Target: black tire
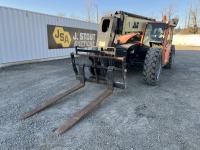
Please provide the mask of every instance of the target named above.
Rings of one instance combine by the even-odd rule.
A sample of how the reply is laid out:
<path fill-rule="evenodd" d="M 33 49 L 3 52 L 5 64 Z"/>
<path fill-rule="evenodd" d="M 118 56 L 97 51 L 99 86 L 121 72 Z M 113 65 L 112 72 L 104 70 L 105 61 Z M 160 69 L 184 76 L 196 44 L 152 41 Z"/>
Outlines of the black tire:
<path fill-rule="evenodd" d="M 144 63 L 143 72 L 144 79 L 147 84 L 150 85 L 154 86 L 158 84 L 160 79 L 160 75 L 162 70 L 162 54 L 161 49 L 157 48 L 150 48 L 147 52 Z"/>
<path fill-rule="evenodd" d="M 174 62 L 175 54 L 175 46 L 173 45 L 172 44 L 170 53 L 169 58 L 169 62 L 162 68 L 167 69 L 171 69 Z"/>
<path fill-rule="evenodd" d="M 95 75 L 95 68 L 93 67 L 89 67 L 89 72 L 93 75 Z M 94 65 L 94 59 L 90 57 L 89 58 L 89 63 L 90 65 Z M 97 75 L 100 75 L 100 69 L 97 68 L 96 71 Z M 101 65 L 101 64 L 97 59 L 96 62 L 97 64 L 95 65 Z"/>

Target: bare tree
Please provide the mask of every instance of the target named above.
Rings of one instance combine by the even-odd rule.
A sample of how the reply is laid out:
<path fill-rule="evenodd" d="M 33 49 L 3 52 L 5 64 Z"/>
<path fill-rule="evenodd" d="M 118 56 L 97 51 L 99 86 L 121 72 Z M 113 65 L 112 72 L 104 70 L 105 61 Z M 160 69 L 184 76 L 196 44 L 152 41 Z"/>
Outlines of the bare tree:
<path fill-rule="evenodd" d="M 59 12 L 57 15 L 57 16 L 62 17 L 66 17 L 65 13 L 63 12 Z"/>
<path fill-rule="evenodd" d="M 170 4 L 168 6 L 164 6 L 161 11 L 162 11 L 162 17 L 165 16 L 167 17 L 167 20 L 173 19 L 172 18 L 175 14 L 176 9 L 176 5 L 172 3 L 168 3 Z"/>
<path fill-rule="evenodd" d="M 188 26 L 189 20 L 188 22 L 189 18 L 189 11 L 190 10 L 186 11 L 185 16 L 185 27 L 186 29 L 189 25 Z"/>
<path fill-rule="evenodd" d="M 147 16 L 150 18 L 158 20 L 162 20 L 161 19 L 162 16 L 158 16 L 158 14 L 153 11 L 152 10 L 150 14 L 149 12 Z"/>
<path fill-rule="evenodd" d="M 191 5 L 188 12 L 188 17 L 187 15 L 188 20 L 187 27 L 189 31 L 189 33 L 195 34 L 198 33 L 199 19 L 199 2 L 193 0 L 192 2 L 191 0 Z"/>
<path fill-rule="evenodd" d="M 82 20 L 80 19 L 82 18 L 74 13 L 72 13 L 69 17 L 69 18 L 78 20 Z"/>
<path fill-rule="evenodd" d="M 107 10 L 103 12 L 102 11 L 102 16 L 109 16 L 114 13 L 115 13 L 115 10 Z"/>
<path fill-rule="evenodd" d="M 172 19 L 173 16 L 175 11 L 175 5 L 171 4 L 170 4 L 168 9 L 167 14 L 169 20 Z"/>
<path fill-rule="evenodd" d="M 198 32 L 198 20 L 199 10 L 198 5 L 195 5 L 191 11 L 191 14 L 193 26 L 194 34 Z"/>
<path fill-rule="evenodd" d="M 86 16 L 86 21 L 90 22 L 94 22 L 95 18 L 94 20 L 94 13 L 91 12 L 93 12 L 94 2 L 91 0 L 85 0 L 85 4 Z"/>

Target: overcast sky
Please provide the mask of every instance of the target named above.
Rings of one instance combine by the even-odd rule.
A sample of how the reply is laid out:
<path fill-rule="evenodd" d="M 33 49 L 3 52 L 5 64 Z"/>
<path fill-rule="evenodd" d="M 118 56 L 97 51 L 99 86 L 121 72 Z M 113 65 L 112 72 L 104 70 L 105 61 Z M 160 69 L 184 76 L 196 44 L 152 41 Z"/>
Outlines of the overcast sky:
<path fill-rule="evenodd" d="M 175 15 L 179 16 L 180 20 L 178 27 L 179 26 L 183 27 L 185 22 L 184 21 L 186 14 L 186 13 L 190 6 L 193 0 L 138 0 L 98 0 L 100 1 L 94 0 L 89 0 L 91 1 L 98 6 L 98 10 L 99 16 L 102 16 L 103 12 L 108 11 L 112 11 L 113 12 L 117 10 L 121 10 L 129 12 L 138 14 L 149 17 L 153 17 L 161 20 L 161 13 L 164 7 L 166 8 L 171 4 L 173 4 L 175 9 L 176 9 L 174 13 Z M 15 8 L 32 11 L 37 12 L 54 15 L 58 15 L 59 13 L 63 13 L 68 17 L 72 15 L 72 14 L 81 17 L 79 18 L 84 18 L 86 14 L 85 7 L 86 0 L 0 0 L 0 6 L 5 6 Z M 93 15 L 93 17 L 96 17 L 96 8 L 94 4 L 92 9 Z M 200 2 L 200 0 L 195 0 L 199 2 Z"/>

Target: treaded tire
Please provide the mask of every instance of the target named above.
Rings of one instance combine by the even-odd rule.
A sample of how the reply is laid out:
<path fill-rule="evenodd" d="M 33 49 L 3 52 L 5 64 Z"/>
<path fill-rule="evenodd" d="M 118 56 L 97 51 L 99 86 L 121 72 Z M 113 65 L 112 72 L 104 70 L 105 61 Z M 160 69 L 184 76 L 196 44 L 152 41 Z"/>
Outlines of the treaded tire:
<path fill-rule="evenodd" d="M 147 52 L 144 63 L 143 71 L 144 81 L 149 85 L 155 86 L 156 85 L 159 83 L 160 76 L 162 69 L 162 56 L 161 49 L 157 48 L 150 48 Z"/>
<path fill-rule="evenodd" d="M 93 75 L 95 75 L 95 68 L 93 67 L 89 67 L 89 72 Z M 94 65 L 94 59 L 90 57 L 89 58 L 89 63 L 90 65 Z M 96 72 L 98 76 L 99 74 L 100 76 L 100 69 L 97 68 Z M 101 63 L 97 60 L 96 64 L 97 62 L 97 65 L 101 65 Z"/>
<path fill-rule="evenodd" d="M 169 62 L 162 68 L 167 69 L 171 69 L 174 62 L 175 54 L 175 45 L 173 45 L 172 44 L 169 58 Z"/>

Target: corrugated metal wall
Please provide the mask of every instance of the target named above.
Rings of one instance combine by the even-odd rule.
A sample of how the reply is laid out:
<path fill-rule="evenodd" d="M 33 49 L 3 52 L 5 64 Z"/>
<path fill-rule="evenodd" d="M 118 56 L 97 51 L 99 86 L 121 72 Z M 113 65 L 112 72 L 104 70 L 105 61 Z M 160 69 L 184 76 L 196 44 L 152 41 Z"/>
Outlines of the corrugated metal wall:
<path fill-rule="evenodd" d="M 98 25 L 94 23 L 89 23 L 87 22 L 70 19 L 54 16 L 38 13 L 31 12 L 22 10 L 14 9 L 0 6 L 0 65 L 3 63 L 7 63 L 14 62 L 32 60 L 37 59 L 41 59 L 55 57 L 69 56 L 69 55 L 75 48 L 69 48 L 49 50 L 48 48 L 47 25 L 48 24 L 62 26 L 80 28 L 86 29 L 97 30 L 98 29 Z"/>

